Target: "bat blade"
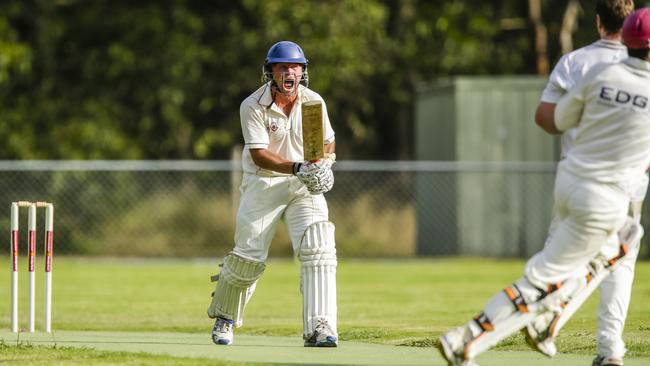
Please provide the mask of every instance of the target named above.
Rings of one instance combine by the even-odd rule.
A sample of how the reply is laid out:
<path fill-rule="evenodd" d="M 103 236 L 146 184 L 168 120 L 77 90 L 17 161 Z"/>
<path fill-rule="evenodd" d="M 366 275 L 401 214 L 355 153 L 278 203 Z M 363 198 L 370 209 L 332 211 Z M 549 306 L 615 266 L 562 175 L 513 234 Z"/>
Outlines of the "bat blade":
<path fill-rule="evenodd" d="M 316 161 L 324 157 L 323 118 L 322 103 L 319 101 L 310 101 L 302 103 L 302 119 L 303 151 L 304 160 L 309 161 Z"/>

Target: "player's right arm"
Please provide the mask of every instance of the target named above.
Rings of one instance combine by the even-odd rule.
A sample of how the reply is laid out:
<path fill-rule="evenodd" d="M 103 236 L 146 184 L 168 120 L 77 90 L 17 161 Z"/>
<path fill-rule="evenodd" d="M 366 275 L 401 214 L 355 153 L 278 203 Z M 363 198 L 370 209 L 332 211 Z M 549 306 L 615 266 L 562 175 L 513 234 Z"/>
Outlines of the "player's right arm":
<path fill-rule="evenodd" d="M 252 158 L 254 163 L 258 166 L 264 169 L 270 170 L 281 173 L 288 174 L 294 174 L 294 162 L 285 159 L 279 155 L 268 150 L 259 148 L 257 149 L 249 149 Z"/>
<path fill-rule="evenodd" d="M 240 118 L 243 136 L 247 148 L 255 165 L 261 168 L 282 173 L 289 174 L 293 174 L 293 162 L 287 160 L 277 154 L 272 152 L 267 149 L 270 139 L 265 120 L 263 107 L 253 98 L 248 98 L 240 105 Z"/>
<path fill-rule="evenodd" d="M 570 72 L 570 64 L 569 55 L 564 55 L 557 63 L 549 77 L 549 80 L 544 90 L 539 104 L 535 113 L 535 121 L 537 125 L 549 134 L 560 134 L 563 133 L 556 128 L 554 118 L 556 104 L 561 97 L 566 94 L 566 91 L 572 86 L 573 82 Z"/>
<path fill-rule="evenodd" d="M 554 115 L 556 107 L 556 103 L 540 102 L 536 111 L 535 116 L 535 120 L 538 126 L 548 133 L 551 134 L 560 134 L 563 132 L 556 128 L 555 124 Z"/>

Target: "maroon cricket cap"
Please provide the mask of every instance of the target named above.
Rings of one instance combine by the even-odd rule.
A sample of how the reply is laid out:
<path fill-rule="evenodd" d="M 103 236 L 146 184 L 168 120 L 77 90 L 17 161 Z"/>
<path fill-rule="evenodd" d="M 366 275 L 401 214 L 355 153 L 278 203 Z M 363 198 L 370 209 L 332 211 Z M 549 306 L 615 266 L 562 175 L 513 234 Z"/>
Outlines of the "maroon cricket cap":
<path fill-rule="evenodd" d="M 639 49 L 650 48 L 650 8 L 641 8 L 628 15 L 625 20 L 622 29 L 622 34 L 623 42 L 629 49 Z"/>

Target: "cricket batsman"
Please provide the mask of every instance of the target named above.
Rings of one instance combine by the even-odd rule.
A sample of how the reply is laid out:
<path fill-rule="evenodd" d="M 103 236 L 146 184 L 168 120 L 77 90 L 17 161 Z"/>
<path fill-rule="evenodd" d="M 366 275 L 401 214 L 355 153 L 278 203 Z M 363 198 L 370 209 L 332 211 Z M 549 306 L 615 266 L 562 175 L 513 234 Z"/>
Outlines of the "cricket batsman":
<path fill-rule="evenodd" d="M 270 244 L 280 220 L 284 221 L 289 232 L 293 250 L 301 265 L 300 291 L 303 297 L 303 338 L 305 347 L 338 347 L 337 325 L 335 228 L 328 216 L 328 207 L 323 194 L 332 188 L 334 179 L 331 167 L 334 162 L 335 138 L 323 97 L 308 88 L 308 61 L 301 47 L 294 42 L 281 41 L 269 48 L 263 67 L 262 86 L 245 99 L 240 106 L 241 125 L 245 144 L 242 155 L 243 172 L 240 203 L 236 218 L 235 245 L 233 250 L 225 256 L 217 285 L 207 312 L 215 321 L 212 333 L 212 341 L 219 346 L 233 344 L 233 328 L 242 326 L 245 306 L 252 296 L 257 281 L 264 272 Z M 322 141 L 317 142 L 324 155 L 318 159 L 304 160 L 304 150 L 314 146 L 303 146 L 303 134 L 302 105 L 320 102 L 321 106 L 317 127 L 322 130 Z"/>
<path fill-rule="evenodd" d="M 589 297 L 585 290 L 593 291 L 597 287 L 589 284 L 601 282 L 629 252 L 631 243 L 637 243 L 643 229 L 628 213 L 635 185 L 630 183 L 642 180 L 650 161 L 650 7 L 630 13 L 623 24 L 622 37 L 629 56 L 618 63 L 603 63 L 593 66 L 576 86 L 560 99 L 555 107 L 553 124 L 541 126 L 549 133 L 558 134 L 571 128 L 576 128 L 573 144 L 558 165 L 554 191 L 557 222 L 543 249 L 527 262 L 523 276 L 492 298 L 478 315 L 463 326 L 443 334 L 437 347 L 450 366 L 476 366 L 475 357 L 512 334 L 538 322 L 543 314 L 561 314 L 570 302 L 577 308 Z M 617 232 L 620 240 L 613 244 L 609 237 Z"/>

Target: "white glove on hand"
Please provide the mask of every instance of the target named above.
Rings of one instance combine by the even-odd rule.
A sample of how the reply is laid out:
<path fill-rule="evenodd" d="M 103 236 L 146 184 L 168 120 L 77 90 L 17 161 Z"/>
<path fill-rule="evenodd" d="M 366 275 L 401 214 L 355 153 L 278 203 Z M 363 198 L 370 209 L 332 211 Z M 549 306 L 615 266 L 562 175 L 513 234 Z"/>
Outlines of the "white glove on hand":
<path fill-rule="evenodd" d="M 294 163 L 294 173 L 298 178 L 306 187 L 312 195 L 321 194 L 327 192 L 333 187 L 334 181 L 334 177 L 331 168 L 333 163 L 331 159 L 326 158 L 313 162 L 298 162 Z"/>
<path fill-rule="evenodd" d="M 333 186 L 334 182 L 334 178 L 332 168 L 331 170 L 331 164 L 325 168 L 318 170 L 315 176 L 317 177 L 318 183 L 311 186 L 307 186 L 307 187 L 311 194 L 320 194 L 325 193 L 331 190 Z"/>

